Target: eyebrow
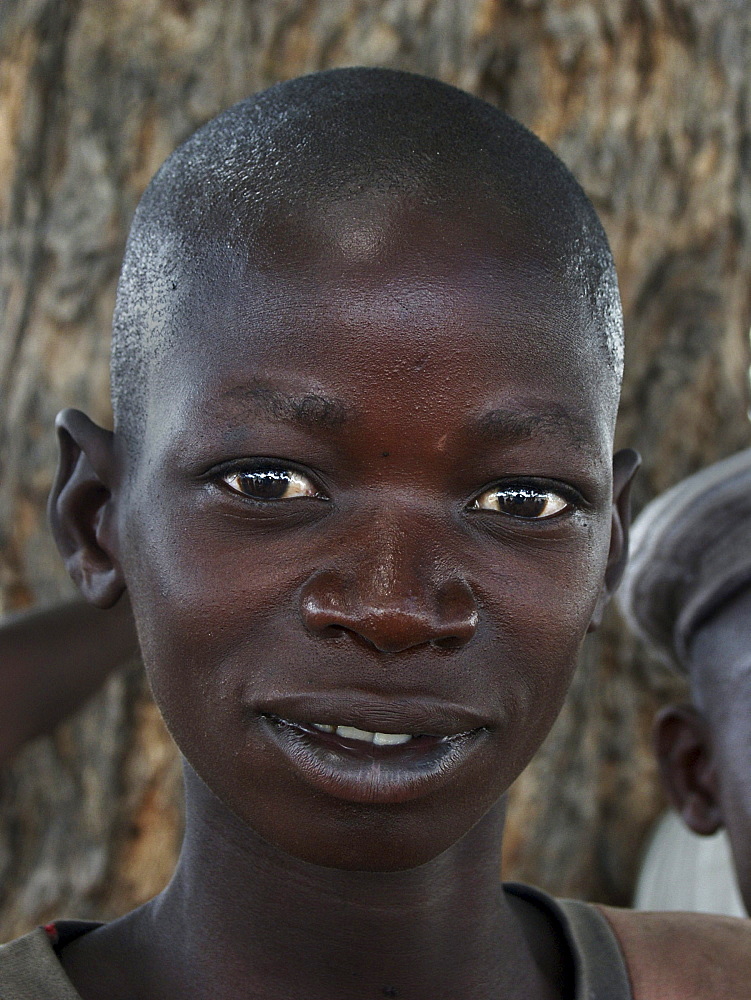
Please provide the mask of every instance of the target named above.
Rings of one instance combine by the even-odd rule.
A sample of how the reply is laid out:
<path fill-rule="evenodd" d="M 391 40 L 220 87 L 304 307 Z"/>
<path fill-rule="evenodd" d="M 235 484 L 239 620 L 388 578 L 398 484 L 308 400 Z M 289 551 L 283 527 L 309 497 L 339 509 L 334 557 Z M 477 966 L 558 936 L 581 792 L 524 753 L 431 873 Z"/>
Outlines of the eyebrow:
<path fill-rule="evenodd" d="M 307 426 L 339 427 L 350 416 L 349 407 L 341 400 L 315 393 L 307 393 L 297 396 L 263 385 L 244 385 L 228 389 L 219 394 L 222 400 L 233 402 L 246 406 L 250 403 L 260 409 L 274 420 L 295 422 Z"/>
<path fill-rule="evenodd" d="M 534 413 L 498 408 L 488 411 L 477 418 L 474 424 L 475 429 L 480 435 L 505 441 L 525 441 L 536 437 L 553 435 L 561 438 L 565 437 L 580 446 L 591 445 L 592 441 L 590 430 L 587 424 L 571 415 L 566 409 L 555 407 L 544 412 Z"/>
<path fill-rule="evenodd" d="M 312 392 L 296 395 L 259 383 L 228 388 L 220 394 L 220 399 L 246 407 L 252 405 L 260 409 L 273 420 L 297 423 L 304 426 L 331 428 L 339 427 L 353 416 L 351 407 L 341 399 Z M 472 429 L 481 436 L 506 443 L 524 441 L 541 436 L 553 436 L 566 439 L 584 447 L 592 444 L 591 435 L 585 422 L 577 419 L 561 407 L 554 407 L 544 412 L 538 413 L 499 408 L 489 410 L 474 420 Z"/>

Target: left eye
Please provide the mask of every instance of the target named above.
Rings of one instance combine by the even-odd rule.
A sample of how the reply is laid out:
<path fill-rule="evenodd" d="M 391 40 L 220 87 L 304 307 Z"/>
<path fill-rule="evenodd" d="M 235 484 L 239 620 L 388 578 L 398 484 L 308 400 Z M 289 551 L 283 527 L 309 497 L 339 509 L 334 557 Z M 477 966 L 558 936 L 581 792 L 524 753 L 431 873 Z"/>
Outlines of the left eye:
<path fill-rule="evenodd" d="M 320 493 L 308 477 L 294 470 L 271 466 L 247 470 L 233 471 L 224 475 L 221 479 L 231 490 L 248 498 L 263 501 L 288 500 L 303 497 L 321 497 Z"/>
<path fill-rule="evenodd" d="M 565 511 L 571 507 L 570 502 L 556 492 L 525 486 L 515 486 L 511 487 L 495 487 L 482 493 L 471 505 L 472 509 L 478 509 L 495 511 L 508 516 L 528 520 L 540 520 L 552 517 Z"/>

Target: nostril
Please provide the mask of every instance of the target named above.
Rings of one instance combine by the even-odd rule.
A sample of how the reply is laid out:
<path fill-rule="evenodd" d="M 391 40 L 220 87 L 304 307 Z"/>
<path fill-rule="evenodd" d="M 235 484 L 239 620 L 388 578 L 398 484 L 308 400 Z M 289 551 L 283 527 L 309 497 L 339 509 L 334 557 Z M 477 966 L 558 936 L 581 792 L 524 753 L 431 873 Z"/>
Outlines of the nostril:
<path fill-rule="evenodd" d="M 328 624 L 317 629 L 318 634 L 325 638 L 336 639 L 341 638 L 348 630 L 343 626 L 335 624 Z"/>
<path fill-rule="evenodd" d="M 300 607 L 303 620 L 307 629 L 319 635 L 332 638 L 341 636 L 346 630 L 347 611 L 345 597 L 347 588 L 338 576 L 330 571 L 318 571 L 305 585 L 300 597 Z"/>
<path fill-rule="evenodd" d="M 442 609 L 442 620 L 436 621 L 435 635 L 430 642 L 434 647 L 445 650 L 456 650 L 470 642 L 476 633 L 479 625 L 478 603 L 472 589 L 465 579 L 456 579 L 449 582 L 438 595 L 438 604 Z"/>
<path fill-rule="evenodd" d="M 452 635 L 431 640 L 431 645 L 438 649 L 449 651 L 458 649 L 465 645 L 468 640 L 457 635 Z"/>

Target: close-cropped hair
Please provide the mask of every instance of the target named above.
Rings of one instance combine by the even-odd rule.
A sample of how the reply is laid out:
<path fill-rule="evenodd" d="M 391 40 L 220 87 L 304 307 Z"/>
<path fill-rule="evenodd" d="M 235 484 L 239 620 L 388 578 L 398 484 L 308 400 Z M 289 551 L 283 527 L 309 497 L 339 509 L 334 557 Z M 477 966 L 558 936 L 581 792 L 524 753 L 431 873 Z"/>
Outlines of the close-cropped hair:
<path fill-rule="evenodd" d="M 599 219 L 579 184 L 560 160 L 524 126 L 486 102 L 436 80 L 393 70 L 355 68 L 327 71 L 280 84 L 236 104 L 195 133 L 167 159 L 147 189 L 134 217 L 119 285 L 113 326 L 112 393 L 117 429 L 133 437 L 142 418 L 150 367 L 165 340 L 175 338 L 182 289 L 187 283 L 212 281 L 249 265 L 274 268 L 273 231 L 278 225 L 294 226 L 296 217 L 321 206 L 354 204 L 365 196 L 385 205 L 421 206 L 437 213 L 480 211 L 487 205 L 508 220 L 555 269 L 557 282 L 581 289 L 595 336 L 617 394 L 623 367 L 623 323 L 613 259 Z"/>

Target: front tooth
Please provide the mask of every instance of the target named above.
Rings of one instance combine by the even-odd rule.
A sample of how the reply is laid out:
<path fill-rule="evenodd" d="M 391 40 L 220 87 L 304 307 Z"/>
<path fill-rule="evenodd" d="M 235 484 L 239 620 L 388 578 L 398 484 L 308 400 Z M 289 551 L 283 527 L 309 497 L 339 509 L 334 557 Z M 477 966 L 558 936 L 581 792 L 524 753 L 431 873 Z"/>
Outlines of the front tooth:
<path fill-rule="evenodd" d="M 319 724 L 314 723 L 313 726 L 320 731 L 327 733 L 335 733 L 335 728 L 333 725 Z"/>
<path fill-rule="evenodd" d="M 410 741 L 413 737 L 409 734 L 400 734 L 380 733 L 376 732 L 373 736 L 373 741 L 374 745 L 385 746 L 399 745 Z"/>
<path fill-rule="evenodd" d="M 336 729 L 336 734 L 341 737 L 368 742 L 373 742 L 374 738 L 374 733 L 347 726 L 338 726 Z"/>

